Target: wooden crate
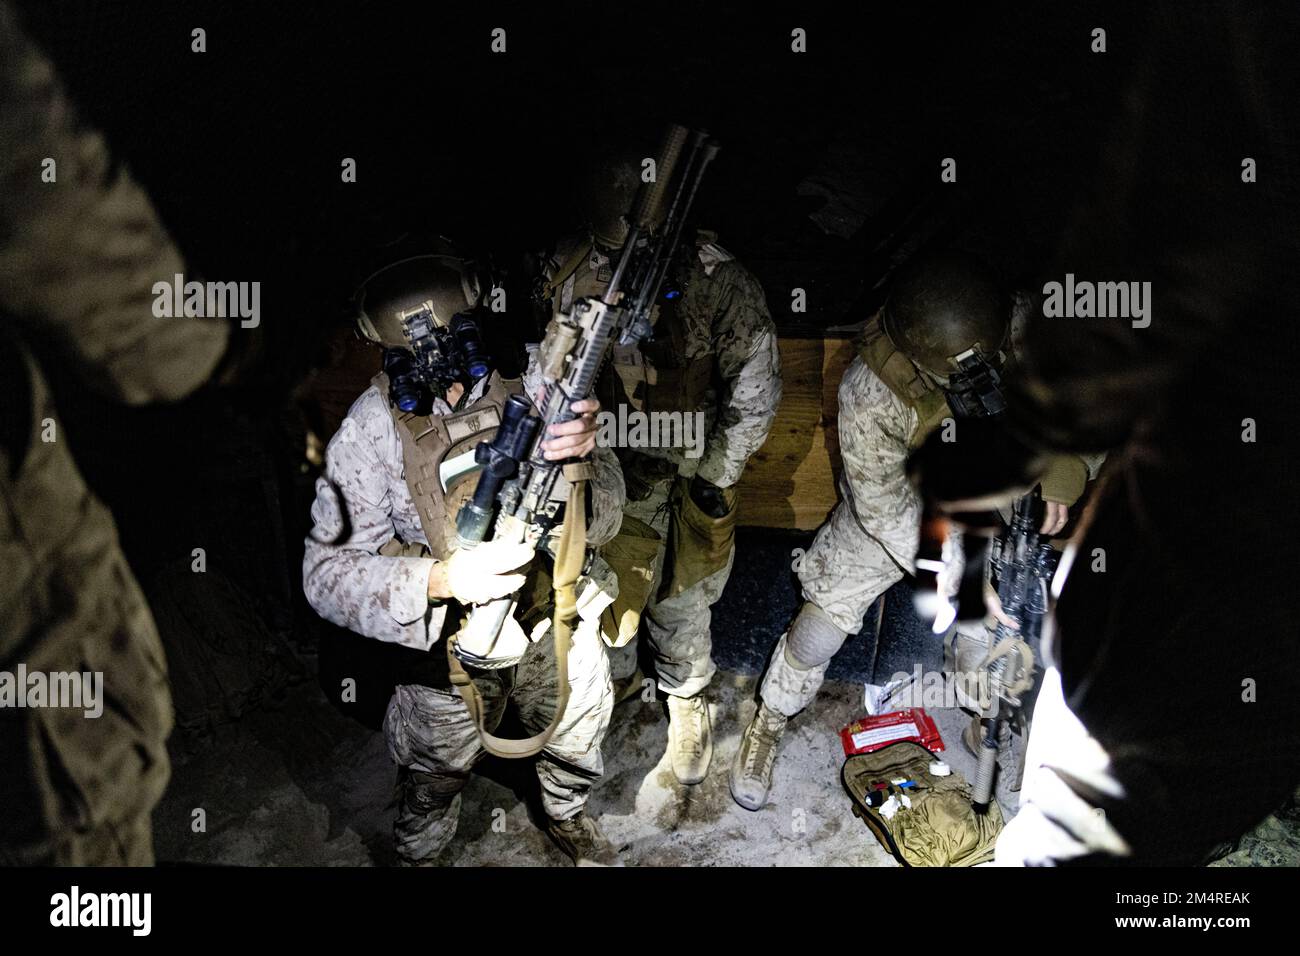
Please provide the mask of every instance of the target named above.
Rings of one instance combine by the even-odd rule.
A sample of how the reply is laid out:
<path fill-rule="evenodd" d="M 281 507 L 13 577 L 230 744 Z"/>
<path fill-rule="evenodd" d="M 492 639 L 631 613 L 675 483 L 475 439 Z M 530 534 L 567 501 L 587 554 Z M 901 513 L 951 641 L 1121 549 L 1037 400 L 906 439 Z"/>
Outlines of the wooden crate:
<path fill-rule="evenodd" d="M 783 395 L 775 422 L 764 446 L 752 457 L 740 481 L 741 499 L 739 520 L 742 525 L 810 530 L 820 527 L 837 500 L 836 481 L 840 467 L 837 424 L 839 383 L 854 356 L 853 339 L 845 337 L 781 339 L 779 345 L 782 365 Z"/>

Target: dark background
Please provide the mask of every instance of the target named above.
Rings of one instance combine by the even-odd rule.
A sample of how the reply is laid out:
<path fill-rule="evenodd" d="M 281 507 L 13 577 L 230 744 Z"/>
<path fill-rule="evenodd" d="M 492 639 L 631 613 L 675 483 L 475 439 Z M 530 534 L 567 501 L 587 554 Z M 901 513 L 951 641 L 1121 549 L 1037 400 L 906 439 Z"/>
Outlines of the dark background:
<path fill-rule="evenodd" d="M 1094 161 L 1113 98 L 1148 39 L 1136 5 L 990 4 L 972 12 L 922 4 L 905 13 L 875 6 L 822 12 L 804 4 L 777 17 L 752 4 L 648 5 L 642 17 L 618 5 L 150 3 L 102 4 L 45 0 L 27 4 L 29 27 L 51 52 L 76 100 L 150 192 L 195 271 L 263 281 L 270 334 L 296 340 L 336 315 L 357 281 L 398 242 L 442 234 L 505 257 L 544 244 L 574 222 L 567 198 L 584 151 L 603 136 L 654 144 L 666 120 L 707 127 L 724 147 L 699 202 L 699 218 L 756 271 L 780 304 L 789 298 L 788 276 L 811 288 L 810 325 L 841 321 L 886 269 L 879 257 L 939 235 L 980 248 L 1014 279 L 1033 273 L 1051 253 L 1080 175 Z M 833 238 L 807 220 L 826 198 L 798 194 L 810 175 L 824 182 L 854 214 Z M 958 183 L 940 184 L 938 163 L 947 155 L 958 159 Z M 1108 53 L 1088 52 L 1094 25 L 1108 30 Z M 790 53 L 790 29 L 808 30 L 808 53 Z M 341 158 L 357 159 L 358 183 L 341 183 Z M 507 53 L 489 52 L 490 30 L 507 29 Z M 207 30 L 207 53 L 191 53 L 190 29 Z"/>
<path fill-rule="evenodd" d="M 190 709 L 178 689 L 181 723 L 199 727 L 257 701 L 302 673 L 301 656 L 326 631 L 301 597 L 299 566 L 315 474 L 303 456 L 307 429 L 329 438 L 317 393 L 330 368 L 374 361 L 348 346 L 348 296 L 369 272 L 446 234 L 517 276 L 520 257 L 576 225 L 570 196 L 585 153 L 604 137 L 653 145 L 667 120 L 707 127 L 724 146 L 698 201 L 698 216 L 762 281 L 782 334 L 810 336 L 869 316 L 891 271 L 927 245 L 957 245 L 981 254 L 1011 283 L 1033 283 L 1052 263 L 1079 194 L 1089 183 L 1136 66 L 1158 36 L 1142 4 L 987 4 L 968 12 L 939 5 L 819 10 L 809 4 L 766 15 L 754 4 L 656 6 L 447 4 L 92 3 L 48 0 L 23 4 L 30 30 L 51 54 L 74 99 L 149 193 L 196 276 L 262 283 L 261 370 L 243 390 L 203 394 L 176 406 L 129 410 L 106 406 L 48 367 L 83 471 L 117 516 L 125 548 L 158 613 L 176 676 L 200 642 L 230 662 L 255 661 L 229 680 L 257 683 L 233 705 L 210 687 Z M 750 624 L 737 628 L 733 666 L 760 664 L 795 606 L 787 552 L 809 536 L 750 532 L 751 575 L 738 575 L 723 604 Z M 193 547 L 206 548 L 210 574 L 199 592 L 187 569 Z M 862 647 L 846 675 L 870 677 L 873 647 Z M 790 288 L 808 290 L 808 313 L 789 312 Z M 807 29 L 808 53 L 790 52 L 790 30 Z M 957 159 L 957 183 L 940 183 L 942 158 Z M 490 31 L 507 30 L 507 53 L 490 53 Z M 1095 26 L 1107 29 L 1107 53 L 1089 52 Z M 357 183 L 340 182 L 342 158 L 357 160 Z M 192 53 L 190 30 L 207 30 L 207 53 Z M 899 644 L 904 666 L 917 657 Z"/>

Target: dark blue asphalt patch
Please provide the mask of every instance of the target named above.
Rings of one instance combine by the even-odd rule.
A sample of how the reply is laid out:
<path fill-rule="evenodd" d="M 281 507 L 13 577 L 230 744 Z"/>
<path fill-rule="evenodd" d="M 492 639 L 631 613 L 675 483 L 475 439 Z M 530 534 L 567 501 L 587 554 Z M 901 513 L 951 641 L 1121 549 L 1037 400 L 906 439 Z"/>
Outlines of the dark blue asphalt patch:
<path fill-rule="evenodd" d="M 761 674 L 773 647 L 796 613 L 801 599 L 799 584 L 791 566 L 793 549 L 809 547 L 813 533 L 742 527 L 737 534 L 737 554 L 732 576 L 712 615 L 713 656 L 720 669 L 747 675 Z M 883 640 L 878 642 L 874 634 L 878 605 L 867 613 L 862 632 L 850 636 L 832 661 L 827 675 L 829 679 L 863 683 L 882 683 L 899 671 L 910 672 L 919 661 L 925 670 L 939 670 L 943 661 L 941 642 L 915 614 L 911 581 L 906 578 L 884 594 Z"/>

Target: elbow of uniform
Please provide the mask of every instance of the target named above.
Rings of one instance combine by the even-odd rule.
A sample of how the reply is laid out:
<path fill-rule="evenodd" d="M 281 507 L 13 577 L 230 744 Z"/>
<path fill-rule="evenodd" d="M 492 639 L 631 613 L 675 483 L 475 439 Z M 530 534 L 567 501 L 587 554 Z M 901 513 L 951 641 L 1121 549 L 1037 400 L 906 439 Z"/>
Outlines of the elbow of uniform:
<path fill-rule="evenodd" d="M 98 369 L 92 369 L 93 384 L 99 392 L 114 401 L 131 406 L 178 402 L 187 398 L 213 379 L 228 352 L 229 330 L 223 323 L 214 320 L 190 327 L 187 336 L 162 335 L 150 340 L 148 350 L 138 341 L 108 357 Z"/>
<path fill-rule="evenodd" d="M 303 561 L 302 569 L 303 591 L 308 603 L 319 616 L 327 620 L 333 620 L 329 603 L 324 599 L 329 590 L 326 578 L 326 567 L 329 559 L 313 553 L 313 543 L 309 538 Z"/>

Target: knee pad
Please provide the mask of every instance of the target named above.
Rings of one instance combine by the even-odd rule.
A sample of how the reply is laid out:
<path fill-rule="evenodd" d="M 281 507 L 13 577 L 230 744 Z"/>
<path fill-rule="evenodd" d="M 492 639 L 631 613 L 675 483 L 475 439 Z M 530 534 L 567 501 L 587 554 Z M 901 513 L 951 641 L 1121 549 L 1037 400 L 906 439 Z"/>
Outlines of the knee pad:
<path fill-rule="evenodd" d="M 811 602 L 805 601 L 789 630 L 786 643 L 786 657 L 791 666 L 804 670 L 814 668 L 829 661 L 842 645 L 848 633 L 835 624 L 823 610 Z"/>
<path fill-rule="evenodd" d="M 403 774 L 400 782 L 401 798 L 407 809 L 412 813 L 423 816 L 448 806 L 465 785 L 468 779 L 468 774 L 436 775 L 418 771 L 408 771 Z"/>

